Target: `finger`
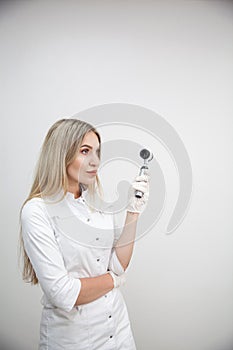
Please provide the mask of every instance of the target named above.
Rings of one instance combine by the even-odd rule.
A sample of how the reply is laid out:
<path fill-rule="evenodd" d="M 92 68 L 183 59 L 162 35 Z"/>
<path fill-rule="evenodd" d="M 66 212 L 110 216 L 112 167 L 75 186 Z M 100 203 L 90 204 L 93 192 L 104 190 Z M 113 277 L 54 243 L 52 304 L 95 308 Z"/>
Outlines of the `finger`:
<path fill-rule="evenodd" d="M 149 182 L 144 181 L 140 181 L 136 182 L 136 181 L 132 183 L 132 187 L 133 186 L 137 185 L 135 186 L 141 186 L 145 187 L 145 188 L 149 186 Z"/>
<path fill-rule="evenodd" d="M 147 186 L 149 185 L 149 181 L 144 181 L 140 180 L 142 181 L 135 181 L 131 184 L 133 185 L 138 184 L 136 185 Z"/>
<path fill-rule="evenodd" d="M 149 188 L 149 186 L 137 183 L 134 183 L 132 187 L 136 190 L 142 191 L 143 193 L 148 192 Z"/>
<path fill-rule="evenodd" d="M 135 181 L 140 182 L 141 181 L 148 182 L 150 178 L 148 175 L 138 175 L 140 176 L 136 176 L 134 180 Z"/>

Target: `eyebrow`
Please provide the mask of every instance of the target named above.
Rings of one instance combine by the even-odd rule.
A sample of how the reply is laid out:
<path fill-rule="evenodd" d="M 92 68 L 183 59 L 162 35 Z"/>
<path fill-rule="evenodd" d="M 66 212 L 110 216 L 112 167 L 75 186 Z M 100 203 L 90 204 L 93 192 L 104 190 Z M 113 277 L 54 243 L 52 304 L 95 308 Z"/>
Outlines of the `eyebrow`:
<path fill-rule="evenodd" d="M 89 145 L 82 145 L 81 148 L 84 147 L 89 147 L 87 148 L 93 149 L 93 147 Z M 100 148 L 96 149 L 99 150 L 100 150 Z"/>

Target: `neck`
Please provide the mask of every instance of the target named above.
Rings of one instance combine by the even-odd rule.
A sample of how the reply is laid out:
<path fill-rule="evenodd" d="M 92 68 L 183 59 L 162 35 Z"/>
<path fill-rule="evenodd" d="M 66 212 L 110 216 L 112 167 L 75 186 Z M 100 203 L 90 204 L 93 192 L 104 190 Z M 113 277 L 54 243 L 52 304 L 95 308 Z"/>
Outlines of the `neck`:
<path fill-rule="evenodd" d="M 76 184 L 74 185 L 69 185 L 68 190 L 69 192 L 74 194 L 74 198 L 76 199 L 80 197 L 81 196 L 81 192 L 79 184 L 78 185 Z"/>

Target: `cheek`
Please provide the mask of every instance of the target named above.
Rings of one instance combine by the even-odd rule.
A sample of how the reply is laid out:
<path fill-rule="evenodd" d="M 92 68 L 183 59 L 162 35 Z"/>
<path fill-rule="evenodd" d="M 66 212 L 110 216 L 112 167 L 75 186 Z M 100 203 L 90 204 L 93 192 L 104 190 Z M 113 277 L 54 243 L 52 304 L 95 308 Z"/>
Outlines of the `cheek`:
<path fill-rule="evenodd" d="M 82 171 L 83 161 L 79 159 L 77 159 L 71 164 L 70 164 L 67 170 L 67 171 L 69 175 L 73 175 L 77 174 L 81 169 Z"/>

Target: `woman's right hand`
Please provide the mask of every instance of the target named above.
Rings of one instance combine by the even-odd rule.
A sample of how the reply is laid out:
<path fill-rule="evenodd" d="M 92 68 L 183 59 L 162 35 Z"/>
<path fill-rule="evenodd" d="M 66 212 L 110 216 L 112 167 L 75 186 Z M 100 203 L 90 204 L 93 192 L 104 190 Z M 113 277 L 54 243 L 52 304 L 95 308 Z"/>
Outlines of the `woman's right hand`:
<path fill-rule="evenodd" d="M 124 273 L 119 276 L 112 272 L 113 271 L 109 271 L 106 273 L 109 273 L 112 277 L 114 285 L 114 289 L 115 288 L 121 287 L 120 286 L 125 284 L 126 280 L 126 273 Z"/>

